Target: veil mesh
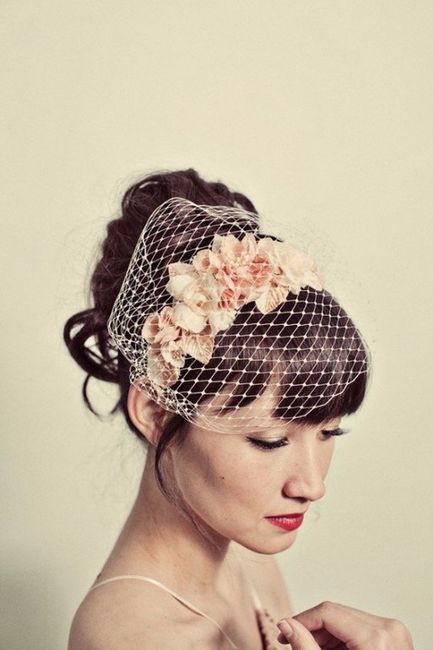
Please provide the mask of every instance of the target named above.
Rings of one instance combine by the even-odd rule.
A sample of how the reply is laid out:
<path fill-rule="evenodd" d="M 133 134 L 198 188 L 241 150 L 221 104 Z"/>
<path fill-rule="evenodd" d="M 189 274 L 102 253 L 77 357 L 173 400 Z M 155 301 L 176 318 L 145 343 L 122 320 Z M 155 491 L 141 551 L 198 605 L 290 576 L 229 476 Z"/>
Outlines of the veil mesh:
<path fill-rule="evenodd" d="M 350 384 L 369 369 L 369 350 L 361 335 L 347 314 L 322 286 L 316 265 L 305 253 L 276 237 L 260 233 L 258 215 L 238 207 L 198 205 L 184 198 L 176 197 L 164 202 L 150 215 L 138 240 L 108 322 L 108 331 L 114 345 L 130 363 L 130 382 L 165 409 L 182 415 L 185 420 L 215 431 L 234 433 L 260 425 L 271 410 L 273 418 L 289 421 L 304 418 L 313 411 L 321 408 L 343 393 Z"/>

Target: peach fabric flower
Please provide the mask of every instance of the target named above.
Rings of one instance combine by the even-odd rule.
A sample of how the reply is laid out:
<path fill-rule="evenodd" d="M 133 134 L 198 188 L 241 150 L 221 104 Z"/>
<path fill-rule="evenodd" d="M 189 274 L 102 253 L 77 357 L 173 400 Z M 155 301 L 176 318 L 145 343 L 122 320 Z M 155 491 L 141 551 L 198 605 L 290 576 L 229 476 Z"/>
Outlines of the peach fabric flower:
<path fill-rule="evenodd" d="M 198 333 L 202 331 L 206 324 L 206 318 L 210 312 L 214 311 L 218 303 L 219 291 L 218 285 L 213 276 L 207 273 L 199 274 L 192 265 L 179 263 L 169 265 L 169 273 L 170 279 L 166 286 L 168 292 L 178 301 L 173 309 L 173 319 L 176 326 Z"/>
<path fill-rule="evenodd" d="M 233 285 L 238 285 L 240 281 L 247 279 L 249 266 L 256 254 L 256 250 L 257 246 L 256 241 L 252 233 L 248 233 L 239 241 L 234 235 L 230 234 L 225 236 L 215 235 L 212 246 L 212 251 L 220 260 L 219 268 L 215 276 L 218 281 L 222 284 L 234 289 Z"/>
<path fill-rule="evenodd" d="M 184 358 L 183 347 L 181 344 L 181 340 L 170 340 L 165 344 L 161 346 L 160 351 L 161 355 L 165 362 L 169 364 L 179 368 L 183 367 L 185 362 Z"/>
<path fill-rule="evenodd" d="M 323 289 L 322 283 L 319 277 L 317 267 L 315 263 L 309 255 L 286 242 L 276 242 L 268 238 L 259 241 L 259 249 L 267 252 L 274 267 L 274 277 L 281 277 L 281 284 L 288 286 L 291 292 L 298 294 L 301 288 L 305 287 L 307 284 L 319 291 Z"/>
<path fill-rule="evenodd" d="M 239 241 L 234 235 L 230 234 L 223 236 L 217 234 L 214 238 L 212 247 L 212 251 L 220 256 L 227 266 L 233 269 L 239 268 L 243 266 L 248 266 L 249 262 L 254 258 L 257 248 L 257 243 L 252 233 L 248 233 Z"/>
<path fill-rule="evenodd" d="M 234 321 L 238 310 L 247 303 L 254 301 L 261 313 L 268 314 L 286 299 L 288 292 L 298 294 L 301 289 L 308 285 L 317 290 L 323 289 L 316 265 L 308 255 L 288 243 L 275 241 L 267 237 L 257 241 L 252 233 L 248 233 L 240 240 L 233 235 L 215 235 L 211 249 L 198 251 L 189 264 L 180 262 L 168 265 L 169 279 L 165 287 L 174 299 L 173 306 L 166 306 L 160 312 L 149 315 L 142 328 L 142 336 L 150 344 L 148 350 L 148 374 L 150 379 L 161 387 L 167 387 L 177 380 L 187 354 L 205 364 L 209 362 L 212 355 L 215 334 L 230 327 Z"/>
<path fill-rule="evenodd" d="M 214 339 L 211 326 L 209 324 L 198 334 L 184 332 L 181 341 L 181 347 L 184 353 L 193 357 L 204 364 L 208 363 L 211 357 L 214 344 Z"/>
<path fill-rule="evenodd" d="M 165 388 L 176 382 L 179 376 L 180 368 L 165 362 L 161 355 L 157 350 L 150 346 L 147 353 L 147 372 L 149 379 L 160 387 Z"/>
<path fill-rule="evenodd" d="M 267 254 L 273 266 L 273 270 L 269 284 L 264 284 L 264 290 L 256 302 L 257 307 L 265 314 L 270 312 L 285 300 L 289 291 L 297 295 L 301 289 L 308 285 L 318 290 L 324 289 L 318 273 L 317 266 L 310 256 L 286 242 L 277 242 L 267 238 L 259 241 L 258 247 L 260 251 Z"/>
<path fill-rule="evenodd" d="M 180 337 L 181 333 L 180 328 L 176 327 L 173 318 L 173 308 L 169 306 L 165 306 L 159 313 L 155 312 L 148 317 L 145 322 L 142 329 L 142 335 L 148 343 L 161 343 L 163 344 L 176 339 Z"/>
<path fill-rule="evenodd" d="M 258 253 L 257 242 L 252 234 L 248 233 L 240 241 L 230 234 L 224 237 L 216 235 L 212 246 L 214 276 L 220 287 L 220 295 L 219 308 L 224 309 L 237 310 L 245 304 L 255 299 L 260 294 L 258 290 L 269 281 L 272 271 L 272 265 L 267 255 Z"/>
<path fill-rule="evenodd" d="M 269 256 L 263 251 L 258 250 L 257 253 L 250 264 L 248 269 L 250 282 L 257 288 L 261 288 L 270 281 L 273 273 L 273 265 Z"/>
<path fill-rule="evenodd" d="M 181 346 L 182 332 L 181 328 L 176 326 L 173 318 L 174 312 L 173 307 L 167 306 L 162 309 L 160 313 L 155 312 L 147 317 L 142 329 L 142 336 L 150 345 L 148 349 L 148 374 L 155 383 L 163 387 L 167 386 L 176 381 L 179 373 L 179 369 L 184 366 L 184 354 Z"/>
<path fill-rule="evenodd" d="M 209 314 L 208 320 L 212 328 L 212 331 L 214 334 L 222 330 L 228 329 L 232 324 L 236 316 L 237 311 L 235 310 L 217 309 Z"/>
<path fill-rule="evenodd" d="M 195 256 L 192 261 L 193 266 L 196 271 L 200 273 L 210 273 L 215 276 L 221 270 L 222 262 L 222 258 L 210 249 L 206 249 L 204 250 L 200 250 Z"/>

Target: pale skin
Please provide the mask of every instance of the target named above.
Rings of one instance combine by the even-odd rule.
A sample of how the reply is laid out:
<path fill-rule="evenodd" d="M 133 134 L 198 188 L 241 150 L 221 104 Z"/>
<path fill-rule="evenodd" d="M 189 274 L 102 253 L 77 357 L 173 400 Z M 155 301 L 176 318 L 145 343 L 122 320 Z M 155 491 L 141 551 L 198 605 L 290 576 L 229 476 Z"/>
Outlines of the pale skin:
<path fill-rule="evenodd" d="M 310 650 L 318 648 L 348 648 L 352 650 L 412 650 L 410 636 L 402 624 L 330 603 L 320 605 L 291 619 L 290 601 L 273 555 L 291 547 L 298 531 L 286 531 L 269 523 L 266 516 L 305 511 L 325 494 L 325 480 L 333 454 L 336 439 L 326 434 L 340 425 L 340 417 L 313 426 L 270 420 L 263 400 L 256 400 L 253 407 L 261 425 L 259 430 L 227 435 L 190 424 L 184 442 L 168 447 L 161 464 L 167 483 L 198 523 L 204 535 L 198 531 L 188 517 L 161 493 L 153 469 L 155 449 L 164 424 L 170 415 L 132 385 L 128 397 L 128 411 L 133 423 L 148 442 L 148 452 L 141 482 L 135 503 L 112 552 L 97 580 L 127 573 L 145 575 L 157 579 L 213 617 L 241 650 L 263 650 L 248 586 L 253 581 L 264 604 L 277 621 L 284 617 L 291 625 L 293 632 L 290 642 L 294 650 Z M 184 607 L 168 594 L 148 583 L 136 581 L 117 581 L 90 592 L 76 613 L 70 633 L 69 650 L 126 650 L 164 648 L 224 650 L 230 647 L 216 627 Z M 249 442 L 248 437 L 269 440 L 287 440 L 285 446 L 265 451 Z M 378 646 L 370 642 L 379 638 L 377 630 L 384 635 Z"/>

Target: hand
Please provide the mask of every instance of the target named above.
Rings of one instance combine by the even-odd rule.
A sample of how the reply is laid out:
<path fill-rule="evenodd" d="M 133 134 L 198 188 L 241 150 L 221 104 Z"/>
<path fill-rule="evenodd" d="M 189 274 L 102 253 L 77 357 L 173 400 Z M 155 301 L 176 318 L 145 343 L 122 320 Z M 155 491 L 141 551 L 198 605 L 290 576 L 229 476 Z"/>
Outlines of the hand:
<path fill-rule="evenodd" d="M 278 637 L 278 641 L 282 643 L 290 643 L 293 650 L 413 650 L 413 643 L 409 631 L 399 620 L 384 618 L 350 607 L 326 601 L 295 616 L 282 619 L 288 623 L 292 630 L 292 634 L 288 636 L 283 635 L 283 629 Z"/>

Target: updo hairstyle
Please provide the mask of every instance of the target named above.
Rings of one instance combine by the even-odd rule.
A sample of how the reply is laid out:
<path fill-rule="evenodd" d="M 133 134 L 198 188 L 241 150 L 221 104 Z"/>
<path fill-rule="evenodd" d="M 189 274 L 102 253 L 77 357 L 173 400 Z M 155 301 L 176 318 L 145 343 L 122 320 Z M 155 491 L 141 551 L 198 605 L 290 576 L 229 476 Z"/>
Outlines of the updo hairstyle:
<path fill-rule="evenodd" d="M 198 376 L 215 395 L 221 394 L 231 379 L 234 385 L 242 370 L 247 367 L 256 374 L 254 383 L 233 393 L 225 407 L 236 408 L 246 406 L 262 394 L 275 370 L 274 361 L 284 365 L 284 374 L 298 377 L 297 393 L 289 386 L 282 387 L 272 416 L 283 419 L 288 405 L 314 398 L 299 391 L 299 378 L 316 373 L 319 379 L 327 376 L 335 382 L 349 370 L 356 376 L 338 395 L 331 395 L 326 404 L 309 412 L 307 416 L 296 421 L 302 424 L 314 424 L 353 413 L 359 408 L 365 396 L 368 374 L 368 352 L 356 327 L 332 295 L 323 291 L 328 316 L 314 314 L 313 291 L 300 290 L 312 304 L 303 321 L 298 312 L 291 324 L 289 315 L 297 297 L 289 293 L 285 302 L 266 316 L 257 311 L 257 319 L 246 322 L 240 333 L 238 328 L 235 336 L 228 329 L 219 333 L 215 342 L 215 358 L 219 358 L 218 368 L 214 367 L 211 359 L 205 367 L 192 357 L 187 357 L 182 373 L 182 386 L 192 385 Z M 257 215 L 255 207 L 244 194 L 230 191 L 224 183 L 205 181 L 193 168 L 185 170 L 150 174 L 129 187 L 122 199 L 120 215 L 109 222 L 100 257 L 91 276 L 90 289 L 92 305 L 70 317 L 64 327 L 64 339 L 71 355 L 87 374 L 82 387 L 82 394 L 86 406 L 97 415 L 88 396 L 88 383 L 91 377 L 119 385 L 119 398 L 110 413 L 121 410 L 129 428 L 142 441 L 146 441 L 129 417 L 127 402 L 130 385 L 130 364 L 114 346 L 107 331 L 107 322 L 115 300 L 119 292 L 135 247 L 146 221 L 157 207 L 170 198 L 181 197 L 200 205 L 236 207 Z M 168 497 L 160 467 L 160 460 L 169 444 L 182 444 L 189 424 L 180 414 L 172 413 L 161 434 L 155 453 L 155 473 L 161 489 Z M 185 223 L 175 241 L 167 242 L 171 249 L 171 261 L 187 262 L 195 252 L 190 233 L 193 224 Z M 278 336 L 279 348 L 273 359 L 266 344 L 266 332 Z M 295 327 L 297 336 L 302 335 L 302 348 L 295 356 L 288 351 Z M 213 234 L 224 235 L 224 228 L 215 221 L 215 231 L 208 241 L 201 241 L 201 247 L 211 247 Z M 167 268 L 159 268 L 156 255 L 150 272 L 168 276 Z M 200 405 L 208 396 L 199 390 L 194 393 L 194 402 Z M 338 352 L 329 332 L 335 321 L 334 340 L 339 342 Z M 242 308 L 236 318 L 236 323 L 242 323 Z M 315 360 L 310 362 L 312 350 L 316 350 Z M 167 292 L 167 304 L 171 304 L 171 297 Z M 366 353 L 360 355 L 359 348 Z"/>

